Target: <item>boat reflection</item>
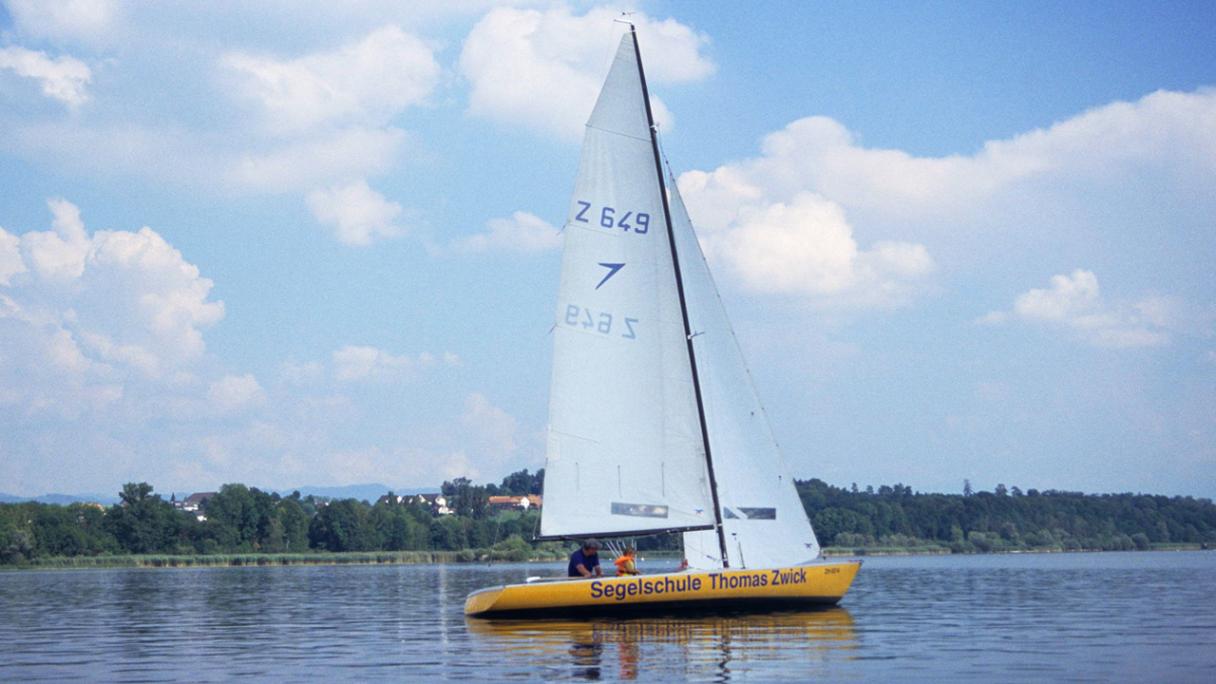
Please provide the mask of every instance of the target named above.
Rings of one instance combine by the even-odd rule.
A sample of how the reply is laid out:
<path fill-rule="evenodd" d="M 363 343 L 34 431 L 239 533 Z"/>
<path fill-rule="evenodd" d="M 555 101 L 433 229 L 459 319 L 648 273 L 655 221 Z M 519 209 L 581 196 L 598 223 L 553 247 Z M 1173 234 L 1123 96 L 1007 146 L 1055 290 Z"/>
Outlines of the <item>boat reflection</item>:
<path fill-rule="evenodd" d="M 688 617 L 672 616 L 650 616 L 624 619 L 602 618 L 582 620 L 508 620 L 466 619 L 469 633 L 483 648 L 525 658 L 552 675 L 592 680 L 610 678 L 632 680 L 646 673 L 682 671 L 688 678 L 726 680 L 749 669 L 736 655 L 737 651 L 751 661 L 797 661 L 805 674 L 809 663 L 848 659 L 858 646 L 852 617 L 846 609 L 835 607 L 824 610 Z"/>

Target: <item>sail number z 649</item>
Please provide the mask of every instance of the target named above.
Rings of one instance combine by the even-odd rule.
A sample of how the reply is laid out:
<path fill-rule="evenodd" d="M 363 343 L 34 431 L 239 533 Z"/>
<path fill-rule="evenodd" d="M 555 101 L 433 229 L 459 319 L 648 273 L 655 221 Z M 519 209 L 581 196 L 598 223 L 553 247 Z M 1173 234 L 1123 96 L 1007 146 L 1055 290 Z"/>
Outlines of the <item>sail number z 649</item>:
<path fill-rule="evenodd" d="M 611 335 L 616 334 L 625 339 L 636 339 L 638 319 L 630 317 L 615 317 L 609 312 L 596 312 L 575 304 L 568 304 L 564 319 L 566 325 L 605 335 Z"/>
<path fill-rule="evenodd" d="M 626 232 L 632 232 L 645 235 L 648 231 L 651 217 L 649 213 L 626 210 L 620 210 L 610 206 L 596 207 L 591 203 L 581 200 L 575 200 L 579 210 L 575 213 L 574 221 L 591 224 L 595 224 L 607 229 L 620 229 Z"/>

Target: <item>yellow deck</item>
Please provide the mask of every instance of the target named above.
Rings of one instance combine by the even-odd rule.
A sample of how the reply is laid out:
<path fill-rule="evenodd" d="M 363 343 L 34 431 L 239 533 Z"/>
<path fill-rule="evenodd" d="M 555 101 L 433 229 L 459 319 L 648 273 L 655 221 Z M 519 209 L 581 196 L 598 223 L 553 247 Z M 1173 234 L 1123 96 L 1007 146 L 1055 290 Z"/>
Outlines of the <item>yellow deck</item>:
<path fill-rule="evenodd" d="M 464 610 L 468 616 L 497 617 L 533 614 L 595 614 L 651 610 L 752 609 L 790 608 L 807 604 L 831 605 L 840 601 L 848 590 L 860 566 L 860 561 L 817 563 L 781 568 L 702 571 L 698 570 L 650 575 L 547 581 L 491 587 L 469 594 Z"/>

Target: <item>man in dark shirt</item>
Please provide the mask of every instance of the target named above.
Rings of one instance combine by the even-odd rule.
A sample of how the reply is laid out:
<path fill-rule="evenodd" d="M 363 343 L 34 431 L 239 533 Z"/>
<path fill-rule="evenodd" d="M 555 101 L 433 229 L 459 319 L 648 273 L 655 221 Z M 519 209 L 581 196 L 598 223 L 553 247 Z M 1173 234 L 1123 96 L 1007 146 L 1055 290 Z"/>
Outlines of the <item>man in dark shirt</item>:
<path fill-rule="evenodd" d="M 576 550 L 571 554 L 568 566 L 568 577 L 601 577 L 602 573 L 598 556 L 599 542 L 594 539 L 588 539 L 583 544 L 581 548 Z"/>

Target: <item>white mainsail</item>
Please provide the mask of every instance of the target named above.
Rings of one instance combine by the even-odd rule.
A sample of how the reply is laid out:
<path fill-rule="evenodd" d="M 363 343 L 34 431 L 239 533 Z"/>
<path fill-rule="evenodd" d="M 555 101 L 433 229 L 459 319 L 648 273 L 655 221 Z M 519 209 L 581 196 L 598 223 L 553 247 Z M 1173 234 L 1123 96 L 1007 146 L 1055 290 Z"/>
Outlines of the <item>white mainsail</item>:
<path fill-rule="evenodd" d="M 752 383 L 751 377 L 674 179 L 668 182 L 671 217 L 695 351 L 702 403 L 709 437 L 730 567 L 778 567 L 812 561 L 820 555 L 818 543 Z M 683 533 L 685 554 L 690 566 L 704 570 L 723 566 L 717 530 Z"/>
<path fill-rule="evenodd" d="M 641 71 L 632 34 L 622 40 L 586 131 L 578 179 L 566 227 L 556 327 L 542 537 L 606 535 L 683 529 L 687 561 L 695 568 L 744 567 L 776 567 L 815 560 L 820 548 L 775 441 L 675 181 L 668 182 L 670 235 Z M 712 448 L 712 470 L 705 449 Z M 711 526 L 720 520 L 723 534 Z"/>
<path fill-rule="evenodd" d="M 700 528 L 714 524 L 714 511 L 683 320 L 640 67 L 631 33 L 624 36 L 587 127 L 577 181 L 565 229 L 561 282 L 557 307 L 541 537 L 571 537 Z"/>

